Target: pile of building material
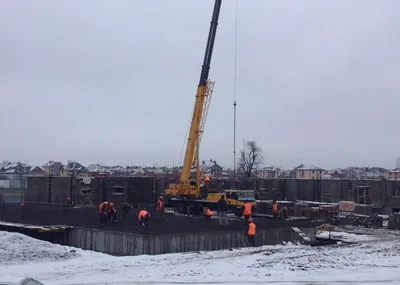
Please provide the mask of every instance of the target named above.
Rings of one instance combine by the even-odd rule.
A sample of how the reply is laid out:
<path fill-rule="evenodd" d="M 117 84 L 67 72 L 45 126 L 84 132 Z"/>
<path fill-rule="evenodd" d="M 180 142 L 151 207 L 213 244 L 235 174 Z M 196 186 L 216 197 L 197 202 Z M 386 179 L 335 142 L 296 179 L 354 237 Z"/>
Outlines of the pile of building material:
<path fill-rule="evenodd" d="M 399 230 L 400 230 L 400 213 L 394 213 L 390 215 L 389 214 L 389 219 L 387 227 L 388 229 Z"/>
<path fill-rule="evenodd" d="M 367 205 L 357 204 L 353 201 L 341 201 L 337 203 L 329 203 L 310 201 L 303 201 L 297 200 L 295 201 L 278 201 L 281 208 L 284 207 L 288 208 L 289 217 L 306 217 L 313 220 L 319 220 L 329 224 L 344 225 L 351 225 L 368 227 L 379 228 L 383 227 L 383 218 L 372 214 L 372 205 Z M 261 213 L 272 218 L 272 201 L 257 201 L 257 213 Z"/>
<path fill-rule="evenodd" d="M 383 228 L 383 218 L 377 215 L 363 215 L 352 213 L 346 213 L 342 212 L 336 217 L 332 220 L 332 224 L 337 225 L 344 225 L 361 226 L 369 228 Z"/>

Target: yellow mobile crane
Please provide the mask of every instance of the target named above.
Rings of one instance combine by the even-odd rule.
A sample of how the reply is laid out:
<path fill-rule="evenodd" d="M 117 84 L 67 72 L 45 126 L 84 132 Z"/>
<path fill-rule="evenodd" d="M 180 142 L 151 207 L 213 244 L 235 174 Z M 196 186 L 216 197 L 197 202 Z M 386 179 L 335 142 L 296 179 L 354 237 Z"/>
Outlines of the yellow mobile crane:
<path fill-rule="evenodd" d="M 171 183 L 165 191 L 164 198 L 165 196 L 166 205 L 180 208 L 180 211 L 197 213 L 200 212 L 202 207 L 206 206 L 213 209 L 221 195 L 225 195 L 229 205 L 235 208 L 242 208 L 244 200 L 252 200 L 255 206 L 255 198 L 254 191 L 250 190 L 227 190 L 223 193 L 203 193 L 200 184 L 200 177 L 199 152 L 200 143 L 213 90 L 214 82 L 208 79 L 212 55 L 222 0 L 215 0 L 212 18 L 209 31 L 205 54 L 201 71 L 199 83 L 197 89 L 195 102 L 185 155 L 183 167 L 179 183 Z M 191 181 L 191 171 L 192 167 L 196 167 L 196 181 Z"/>

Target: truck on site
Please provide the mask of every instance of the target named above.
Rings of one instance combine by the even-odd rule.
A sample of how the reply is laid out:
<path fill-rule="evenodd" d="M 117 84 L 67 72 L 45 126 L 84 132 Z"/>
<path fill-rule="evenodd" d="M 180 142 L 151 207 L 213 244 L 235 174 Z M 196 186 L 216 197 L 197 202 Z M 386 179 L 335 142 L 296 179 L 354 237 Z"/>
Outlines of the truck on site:
<path fill-rule="evenodd" d="M 188 138 L 183 166 L 178 183 L 170 183 L 165 191 L 162 195 L 166 206 L 175 208 L 178 212 L 186 214 L 200 214 L 205 206 L 214 211 L 222 194 L 228 202 L 229 211 L 241 216 L 241 210 L 245 201 L 250 201 L 255 208 L 256 203 L 255 198 L 255 194 L 253 190 L 245 190 L 231 189 L 218 193 L 212 191 L 207 187 L 201 187 L 201 175 L 199 157 L 199 152 L 200 144 L 215 82 L 209 80 L 209 72 L 212 55 L 222 0 L 215 0 L 214 6 L 203 63 L 201 70 L 199 83 L 197 89 L 193 113 Z M 195 168 L 195 179 L 191 180 L 191 170 Z"/>

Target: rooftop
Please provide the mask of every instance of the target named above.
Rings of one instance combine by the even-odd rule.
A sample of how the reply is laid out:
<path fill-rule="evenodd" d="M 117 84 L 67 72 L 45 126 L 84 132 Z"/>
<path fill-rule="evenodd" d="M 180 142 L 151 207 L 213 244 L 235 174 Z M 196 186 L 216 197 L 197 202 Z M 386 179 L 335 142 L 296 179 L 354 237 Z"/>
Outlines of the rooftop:
<path fill-rule="evenodd" d="M 323 170 L 322 168 L 312 165 L 306 165 L 303 164 L 299 165 L 299 166 L 294 169 L 296 170 Z"/>

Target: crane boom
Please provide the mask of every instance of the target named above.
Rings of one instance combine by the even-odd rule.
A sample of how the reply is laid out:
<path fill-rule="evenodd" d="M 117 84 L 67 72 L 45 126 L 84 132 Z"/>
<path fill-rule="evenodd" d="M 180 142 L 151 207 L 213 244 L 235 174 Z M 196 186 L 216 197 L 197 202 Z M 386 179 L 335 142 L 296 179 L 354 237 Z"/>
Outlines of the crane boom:
<path fill-rule="evenodd" d="M 210 88 L 213 83 L 209 82 L 208 76 L 209 76 L 210 65 L 213 51 L 221 5 L 222 0 L 215 0 L 212 18 L 210 26 L 206 48 L 198 86 L 197 89 L 195 102 L 190 129 L 188 139 L 185 155 L 184 162 L 179 184 L 170 184 L 166 192 L 167 194 L 171 194 L 175 196 L 189 196 L 200 197 L 200 187 L 198 182 L 196 185 L 191 185 L 190 180 L 192 164 L 196 161 L 198 162 L 197 156 L 199 149 L 199 145 L 202 129 L 204 126 L 205 112 L 207 109 L 207 98 L 210 94 Z"/>

